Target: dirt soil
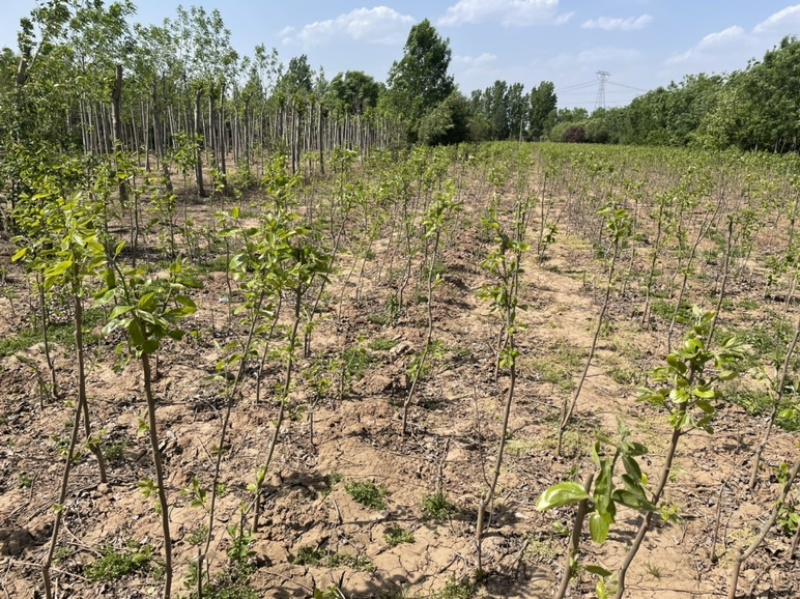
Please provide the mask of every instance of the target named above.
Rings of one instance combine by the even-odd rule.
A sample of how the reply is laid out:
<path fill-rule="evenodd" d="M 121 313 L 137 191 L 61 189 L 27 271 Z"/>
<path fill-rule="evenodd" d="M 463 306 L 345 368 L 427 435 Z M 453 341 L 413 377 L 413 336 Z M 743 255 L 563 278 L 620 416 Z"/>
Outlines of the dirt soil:
<path fill-rule="evenodd" d="M 401 405 L 408 389 L 407 367 L 424 342 L 426 304 L 417 302 L 392 325 L 379 322 L 390 290 L 378 272 L 388 258 L 379 246 L 356 298 L 356 277 L 341 287 L 353 257 L 346 254 L 330 289 L 331 298 L 346 297 L 341 316 L 334 302 L 319 315 L 312 339 L 312 358 L 303 360 L 262 498 L 262 526 L 253 534 L 250 583 L 262 597 L 311 597 L 313 589 L 337 585 L 347 598 L 425 596 L 475 573 L 475 514 L 496 454 L 507 376 L 494 379 L 494 349 L 501 323 L 476 293 L 489 279 L 479 265 L 486 247 L 471 226 L 459 232 L 444 254 L 444 283 L 436 289 L 434 337 L 439 349 L 412 405 L 410 434 L 400 438 Z M 655 480 L 670 435 L 666 415 L 634 401 L 642 373 L 662 363 L 667 323 L 659 319 L 642 329 L 637 316 L 643 298 L 630 291 L 613 296 L 611 326 L 603 336 L 578 405 L 575 425 L 567 432 L 564 457 L 554 457 L 558 414 L 582 370 L 600 310 L 602 278 L 593 289 L 593 276 L 601 270 L 588 243 L 566 232 L 549 250 L 550 259 L 543 266 L 528 254 L 521 289 L 525 329 L 519 333 L 520 368 L 504 465 L 483 548 L 488 577 L 478 596 L 531 598 L 550 597 L 562 569 L 566 540 L 553 525 L 570 526 L 574 509 L 540 513 L 533 507 L 544 488 L 592 468 L 588 453 L 596 431 L 614 434 L 620 416 L 652 453 L 642 461 L 646 474 Z M 765 451 L 766 467 L 754 494 L 746 493 L 749 461 L 761 431 L 741 409 L 722 404 L 712 437 L 699 431 L 684 438 L 664 499 L 675 505 L 682 520 L 673 526 L 657 519 L 628 577 L 629 598 L 662 599 L 723 596 L 733 551 L 750 541 L 781 486 L 767 473 L 796 454 L 793 437 L 778 433 Z M 138 483 L 154 476 L 151 457 L 140 423 L 146 414 L 141 369 L 135 359 L 116 372 L 113 353 L 117 338 L 92 345 L 88 385 L 93 431 L 103 431 L 103 448 L 113 448 L 108 484 L 100 484 L 95 459 L 85 450 L 73 471 L 53 573 L 58 597 L 152 597 L 161 594 L 157 566 L 106 582 L 89 583 L 85 570 L 110 546 L 121 552 L 128 541 L 152 546 L 154 562 L 162 555 L 160 521 L 152 499 L 144 498 Z M 42 399 L 34 370 L 12 355 L 0 361 L 0 595 L 10 599 L 41 596 L 40 566 L 47 551 L 64 459 L 60 452 L 69 434 L 76 383 L 75 362 L 70 347 L 58 346 L 55 361 L 64 400 Z M 196 537 L 208 520 L 203 508 L 192 507 L 187 491 L 196 477 L 202 489 L 210 485 L 224 404 L 222 387 L 211 379 L 228 343 L 241 333 L 241 326 L 228 329 L 225 273 L 211 272 L 194 296 L 199 308 L 187 327 L 196 334 L 169 344 L 159 353 L 156 392 L 176 564 L 175 593 L 190 594 L 182 585 L 198 552 Z M 249 370 L 233 411 L 221 476 L 222 490 L 209 557 L 212 572 L 226 571 L 231 538 L 224 527 L 237 525 L 253 495 L 248 491 L 274 432 L 277 409 L 270 390 L 283 376 L 280 360 L 267 367 L 266 398 L 255 405 L 255 370 Z M 746 565 L 740 587 L 755 597 L 800 597 L 797 563 L 785 560 L 791 538 L 775 535 Z M 333 356 L 344 347 L 367 349 L 371 361 L 341 402 L 333 393 L 318 399 L 310 383 L 314 357 Z M 641 519 L 636 513 L 621 512 L 605 547 L 595 547 L 584 535 L 582 562 L 618 568 Z M 17 296 L 0 304 L 0 336 L 9 337 L 32 320 L 23 273 L 10 266 L 4 288 Z M 358 504 L 345 489 L 349 481 L 371 481 L 385 489 L 385 508 L 377 510 Z M 438 489 L 458 508 L 442 521 L 426 519 L 422 505 Z M 352 557 L 334 565 L 293 564 L 305 548 Z M 383 534 L 397 524 L 413 535 L 413 542 L 390 546 Z M 591 597 L 593 577 L 583 570 L 570 596 Z M 23 353 L 46 373 L 41 344 Z M 469 207 L 467 216 L 477 222 L 479 206 Z M 546 372 L 566 370 L 560 381 Z"/>

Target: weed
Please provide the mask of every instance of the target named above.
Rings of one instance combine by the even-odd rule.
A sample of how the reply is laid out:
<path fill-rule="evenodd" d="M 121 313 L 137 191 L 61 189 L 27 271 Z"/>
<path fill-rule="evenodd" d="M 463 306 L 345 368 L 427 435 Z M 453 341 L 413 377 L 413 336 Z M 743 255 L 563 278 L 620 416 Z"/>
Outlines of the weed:
<path fill-rule="evenodd" d="M 664 300 L 653 300 L 651 306 L 651 313 L 657 316 L 667 323 L 671 322 L 675 309 L 675 302 Z M 687 323 L 692 321 L 692 305 L 687 301 L 683 301 L 679 307 L 676 319 L 678 323 Z"/>
<path fill-rule="evenodd" d="M 526 554 L 532 561 L 546 564 L 552 562 L 560 555 L 561 551 L 558 544 L 550 540 L 536 540 L 530 539 L 526 550 Z"/>
<path fill-rule="evenodd" d="M 425 496 L 422 503 L 422 508 L 425 520 L 441 521 L 445 520 L 457 514 L 458 510 L 457 506 L 449 500 L 444 492 L 438 491 L 437 493 Z"/>
<path fill-rule="evenodd" d="M 126 575 L 147 568 L 152 555 L 152 548 L 146 545 L 142 545 L 129 541 L 125 545 L 121 552 L 110 546 L 105 547 L 101 552 L 101 558 L 85 567 L 84 574 L 87 579 L 93 582 L 111 581 L 116 580 Z"/>
<path fill-rule="evenodd" d="M 475 588 L 468 578 L 463 578 L 459 580 L 453 575 L 442 590 L 431 594 L 431 599 L 471 599 L 475 594 Z"/>
<path fill-rule="evenodd" d="M 343 351 L 340 358 L 342 367 L 342 375 L 347 382 L 362 379 L 373 360 L 373 359 L 367 350 L 361 347 L 349 348 Z"/>
<path fill-rule="evenodd" d="M 328 551 L 322 551 L 317 548 L 306 546 L 299 548 L 297 555 L 293 556 L 290 555 L 289 562 L 294 565 L 333 568 L 347 567 L 357 570 L 371 572 L 375 570 L 374 564 L 365 557 L 355 556 L 345 552 L 341 552 L 337 553 Z"/>
<path fill-rule="evenodd" d="M 58 546 L 55 552 L 53 559 L 54 563 L 62 563 L 70 558 L 74 555 L 74 551 L 70 547 Z"/>
<path fill-rule="evenodd" d="M 518 367 L 521 374 L 528 376 L 539 376 L 541 380 L 552 385 L 560 392 L 566 394 L 571 393 L 576 386 L 572 375 L 579 370 L 587 356 L 586 350 L 577 347 L 564 340 L 560 340 L 550 345 L 541 357 L 529 359 L 520 359 Z"/>
<path fill-rule="evenodd" d="M 21 471 L 18 476 L 18 486 L 21 488 L 26 488 L 30 489 L 32 487 L 34 480 L 27 472 Z"/>
<path fill-rule="evenodd" d="M 208 528 L 206 524 L 201 524 L 194 529 L 189 535 L 186 540 L 189 545 L 195 546 L 199 546 L 207 541 L 208 533 Z"/>
<path fill-rule="evenodd" d="M 606 373 L 612 380 L 621 385 L 635 385 L 641 382 L 642 377 L 639 370 L 629 365 L 617 364 L 619 365 L 612 366 Z"/>
<path fill-rule="evenodd" d="M 535 449 L 535 443 L 519 439 L 513 439 L 513 438 L 506 441 L 506 451 L 510 455 L 517 457 L 525 456 Z"/>
<path fill-rule="evenodd" d="M 790 505 L 786 504 L 786 505 L 781 506 L 776 523 L 777 527 L 782 533 L 788 537 L 793 537 L 797 532 L 799 526 L 800 528 L 800 513 Z"/>
<path fill-rule="evenodd" d="M 384 535 L 384 539 L 392 548 L 403 543 L 414 543 L 415 539 L 412 533 L 395 524 L 386 529 Z"/>
<path fill-rule="evenodd" d="M 123 459 L 125 450 L 127 449 L 127 443 L 124 441 L 111 443 L 105 448 L 105 457 L 110 463 L 117 464 L 121 463 Z"/>
<path fill-rule="evenodd" d="M 29 327 L 21 330 L 15 335 L 0 338 L 0 359 L 29 349 L 39 343 L 43 342 L 41 327 Z M 73 323 L 50 323 L 48 327 L 48 337 L 50 342 L 68 347 L 74 347 L 75 341 L 75 329 Z M 101 338 L 91 331 L 104 322 L 105 315 L 102 310 L 95 308 L 84 311 L 84 346 L 96 345 Z"/>
<path fill-rule="evenodd" d="M 399 342 L 397 339 L 392 339 L 380 337 L 373 340 L 368 343 L 368 349 L 375 351 L 388 351 L 394 348 Z"/>
<path fill-rule="evenodd" d="M 352 480 L 345 483 L 345 489 L 350 496 L 358 503 L 366 507 L 376 510 L 382 510 L 385 506 L 385 502 L 384 498 L 387 494 L 387 490 L 383 487 L 379 487 L 370 481 L 362 481 Z"/>
<path fill-rule="evenodd" d="M 647 571 L 649 575 L 658 580 L 662 578 L 663 574 L 662 570 L 654 564 L 649 561 L 646 565 Z"/>
<path fill-rule="evenodd" d="M 730 394 L 730 401 L 743 409 L 752 416 L 761 416 L 767 414 L 771 411 L 773 403 L 772 395 L 767 391 L 743 390 Z M 794 398 L 789 398 L 784 400 L 778 408 L 778 413 L 775 420 L 775 425 L 789 432 L 795 432 L 800 430 L 800 411 Z"/>

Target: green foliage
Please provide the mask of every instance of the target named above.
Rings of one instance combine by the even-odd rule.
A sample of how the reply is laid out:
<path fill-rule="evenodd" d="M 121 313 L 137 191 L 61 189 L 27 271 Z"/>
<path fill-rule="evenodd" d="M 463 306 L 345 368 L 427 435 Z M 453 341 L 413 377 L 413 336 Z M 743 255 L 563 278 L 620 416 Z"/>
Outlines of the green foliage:
<path fill-rule="evenodd" d="M 389 546 L 394 547 L 404 543 L 414 543 L 415 539 L 412 533 L 398 525 L 395 524 L 388 527 L 384 534 L 384 539 Z"/>
<path fill-rule="evenodd" d="M 0 339 L 0 359 L 26 350 L 43 341 L 42 327 L 28 327 L 22 329 L 15 335 L 7 336 Z M 48 341 L 69 348 L 75 348 L 75 324 L 71 321 L 62 323 L 52 323 L 48 328 Z M 101 309 L 92 308 L 84 311 L 83 329 L 85 346 L 96 345 L 102 337 L 94 333 L 94 328 L 103 322 L 105 315 Z"/>
<path fill-rule="evenodd" d="M 442 490 L 435 493 L 424 497 L 422 503 L 423 518 L 427 520 L 437 521 L 444 521 L 456 515 L 459 511 L 456 505 L 449 500 L 446 494 Z"/>
<path fill-rule="evenodd" d="M 604 435 L 599 435 L 592 452 L 592 459 L 597 469 L 592 494 L 580 484 L 570 481 L 559 483 L 546 489 L 539 498 L 536 507 L 540 512 L 578 503 L 591 498 L 588 511 L 591 536 L 595 543 L 604 544 L 608 537 L 610 525 L 614 523 L 618 506 L 624 506 L 643 513 L 655 511 L 656 507 L 647 498 L 645 488 L 647 481 L 636 459 L 647 454 L 647 448 L 640 444 L 629 440 L 630 432 L 618 419 L 618 429 L 619 439 L 616 443 Z M 625 472 L 617 478 L 616 467 L 619 460 L 623 464 Z M 614 451 L 610 458 L 604 455 L 603 446 L 611 447 Z"/>
<path fill-rule="evenodd" d="M 774 401 L 772 393 L 765 391 L 742 389 L 731 392 L 728 396 L 729 401 L 745 410 L 750 416 L 762 417 L 771 413 Z M 800 431 L 800 406 L 796 395 L 784 393 L 784 398 L 778 407 L 775 419 L 775 425 L 784 430 L 790 432 Z"/>
<path fill-rule="evenodd" d="M 380 487 L 369 481 L 350 480 L 345 482 L 345 491 L 358 503 L 373 510 L 382 510 L 385 506 L 385 497 L 388 492 L 384 487 Z"/>
<path fill-rule="evenodd" d="M 712 401 L 720 398 L 719 383 L 735 379 L 739 374 L 738 369 L 744 354 L 744 345 L 736 337 L 728 338 L 715 349 L 707 347 L 706 342 L 716 314 L 694 308 L 693 312 L 695 319 L 694 325 L 686 334 L 683 346 L 667 356 L 667 366 L 654 370 L 650 378 L 663 386 L 653 389 L 641 389 L 639 400 L 668 411 L 672 427 L 679 431 L 698 429 L 713 433 L 711 424 L 716 410 Z"/>
<path fill-rule="evenodd" d="M 126 331 L 131 349 L 137 356 L 153 354 L 158 351 L 165 337 L 180 341 L 186 333 L 178 327 L 178 322 L 197 311 L 193 300 L 182 292 L 199 286 L 197 282 L 185 273 L 183 263 L 179 261 L 170 266 L 169 279 L 154 279 L 141 269 L 129 267 L 121 268 L 117 265 L 106 271 L 105 278 L 106 288 L 97 296 L 101 302 L 108 302 L 117 297 L 117 302 L 102 333 L 107 336 L 119 329 Z M 117 256 L 123 248 L 121 243 L 116 250 Z"/>
<path fill-rule="evenodd" d="M 370 341 L 368 344 L 368 349 L 375 351 L 388 351 L 392 349 L 399 343 L 399 339 L 392 339 L 380 337 Z"/>
<path fill-rule="evenodd" d="M 129 541 L 120 551 L 109 545 L 101 550 L 101 558 L 87 565 L 84 570 L 84 577 L 93 582 L 102 582 L 116 580 L 124 576 L 148 568 L 152 554 L 152 549 L 148 546 Z"/>
<path fill-rule="evenodd" d="M 459 580 L 453 574 L 443 589 L 437 592 L 432 593 L 430 599 L 472 599 L 475 595 L 476 589 L 472 582 L 467 578 L 463 578 Z"/>
<path fill-rule="evenodd" d="M 339 568 L 343 567 L 370 572 L 374 571 L 375 567 L 370 560 L 361 556 L 354 556 L 345 552 L 339 552 L 323 551 L 315 547 L 304 546 L 299 549 L 296 555 L 289 557 L 289 562 L 294 565 L 333 568 Z"/>

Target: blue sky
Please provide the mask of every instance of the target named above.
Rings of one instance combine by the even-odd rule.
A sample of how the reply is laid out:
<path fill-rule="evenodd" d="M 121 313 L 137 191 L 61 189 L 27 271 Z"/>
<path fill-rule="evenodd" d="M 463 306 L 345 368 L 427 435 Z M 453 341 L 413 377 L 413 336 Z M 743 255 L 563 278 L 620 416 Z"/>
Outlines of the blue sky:
<path fill-rule="evenodd" d="M 250 0 L 186 0 L 183 5 L 199 4 L 209 10 L 219 8 L 238 52 L 250 54 L 257 43 L 277 48 L 282 61 L 306 53 L 313 67 L 323 66 L 329 79 L 341 70 L 363 70 L 384 81 L 392 61 L 401 57 L 403 44 L 411 25 L 427 17 L 450 42 L 453 55 L 451 70 L 464 93 L 491 85 L 497 79 L 523 83 L 528 90 L 543 80 L 554 81 L 561 106 L 595 107 L 597 84 L 570 90 L 579 84 L 595 82 L 598 69 L 611 73 L 606 93 L 607 106 L 624 105 L 641 92 L 697 72 L 725 72 L 744 67 L 750 58 L 760 58 L 785 35 L 800 33 L 800 4 L 774 0 L 380 0 L 300 0 L 277 2 Z M 0 45 L 15 45 L 18 20 L 35 6 L 35 0 L 0 0 Z M 156 24 L 175 15 L 176 0 L 137 0 L 137 21 Z"/>

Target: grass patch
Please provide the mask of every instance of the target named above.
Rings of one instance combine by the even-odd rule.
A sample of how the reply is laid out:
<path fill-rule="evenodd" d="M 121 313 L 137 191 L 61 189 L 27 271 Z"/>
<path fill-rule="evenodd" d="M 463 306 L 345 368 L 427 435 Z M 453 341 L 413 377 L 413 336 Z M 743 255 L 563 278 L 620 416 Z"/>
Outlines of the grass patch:
<path fill-rule="evenodd" d="M 290 556 L 289 562 L 294 565 L 318 567 L 335 568 L 347 567 L 352 569 L 370 572 L 375 571 L 375 566 L 369 559 L 359 556 L 354 556 L 345 552 L 338 552 L 322 551 L 316 548 L 306 546 L 300 548 L 296 556 Z"/>
<path fill-rule="evenodd" d="M 773 399 L 771 393 L 766 391 L 743 390 L 729 394 L 729 400 L 746 411 L 751 416 L 760 417 L 770 413 L 773 405 Z M 775 421 L 775 425 L 784 430 L 790 432 L 800 431 L 800 408 L 795 398 L 785 396 L 779 407 Z"/>
<path fill-rule="evenodd" d="M 466 577 L 459 580 L 453 575 L 442 590 L 435 592 L 430 595 L 430 599 L 470 599 L 475 596 L 476 590 L 472 582 Z"/>
<path fill-rule="evenodd" d="M 414 543 L 415 541 L 413 534 L 400 526 L 395 524 L 386 529 L 384 535 L 384 539 L 389 546 L 394 547 L 404 543 Z"/>
<path fill-rule="evenodd" d="M 341 357 L 345 375 L 347 378 L 356 380 L 362 378 L 373 361 L 372 357 L 364 347 L 347 348 L 342 352 Z"/>
<path fill-rule="evenodd" d="M 651 312 L 666 322 L 671 322 L 672 318 L 675 313 L 675 301 L 664 300 L 660 299 L 654 299 L 651 303 Z M 692 322 L 693 318 L 692 309 L 692 304 L 686 300 L 683 300 L 678 310 L 676 322 L 683 324 Z"/>
<path fill-rule="evenodd" d="M 85 567 L 84 574 L 87 579 L 93 582 L 100 582 L 113 581 L 134 572 L 146 569 L 149 565 L 152 555 L 152 548 L 148 546 L 129 541 L 125 545 L 121 551 L 109 546 L 105 547 L 101 552 L 101 558 Z"/>
<path fill-rule="evenodd" d="M 358 503 L 371 509 L 380 510 L 386 506 L 384 498 L 389 492 L 383 487 L 379 487 L 370 481 L 362 481 L 353 480 L 345 482 L 345 489 L 350 496 Z"/>
<path fill-rule="evenodd" d="M 422 504 L 422 509 L 425 520 L 439 521 L 443 521 L 457 514 L 459 510 L 456 505 L 449 500 L 444 492 L 440 491 L 434 494 L 424 496 Z"/>
<path fill-rule="evenodd" d="M 0 359 L 29 349 L 35 345 L 44 341 L 41 327 L 27 327 L 21 330 L 15 335 L 0 339 Z M 84 311 L 84 343 L 86 347 L 96 345 L 101 339 L 99 335 L 94 334 L 92 330 L 105 323 L 105 313 L 100 308 L 91 308 Z M 51 323 L 48 328 L 48 339 L 51 344 L 62 345 L 71 348 L 75 348 L 75 328 L 71 321 L 67 323 Z"/>
<path fill-rule="evenodd" d="M 542 356 L 533 358 L 523 358 L 519 360 L 520 373 L 530 377 L 538 375 L 543 382 L 550 384 L 561 393 L 569 393 L 573 391 L 576 384 L 573 377 L 583 365 L 588 354 L 586 350 L 571 344 L 565 340 L 559 340 L 548 346 Z"/>
<path fill-rule="evenodd" d="M 373 340 L 368 343 L 368 349 L 375 351 L 388 351 L 394 348 L 399 342 L 399 340 L 380 337 Z"/>

